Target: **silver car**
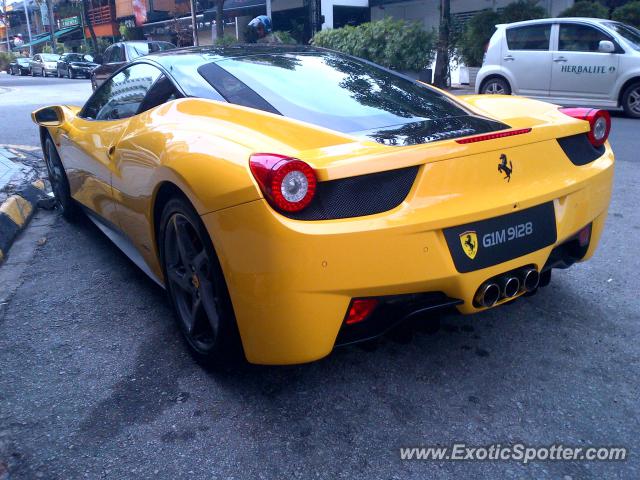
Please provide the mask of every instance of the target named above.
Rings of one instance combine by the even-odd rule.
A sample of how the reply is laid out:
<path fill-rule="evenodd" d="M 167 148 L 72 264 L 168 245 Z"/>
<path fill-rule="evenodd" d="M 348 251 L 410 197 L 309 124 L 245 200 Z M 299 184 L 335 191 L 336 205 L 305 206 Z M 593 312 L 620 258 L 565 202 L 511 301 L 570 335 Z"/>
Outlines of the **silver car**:
<path fill-rule="evenodd" d="M 36 54 L 32 59 L 30 63 L 30 70 L 32 76 L 40 76 L 57 75 L 57 62 L 61 55 L 46 53 L 42 53 L 40 54 Z"/>
<path fill-rule="evenodd" d="M 553 18 L 499 25 L 489 43 L 483 64 L 477 76 L 476 93 L 515 94 L 541 99 L 565 106 L 590 106 L 609 109 L 623 109 L 628 116 L 640 118 L 640 31 L 633 27 L 610 20 L 586 18 Z"/>

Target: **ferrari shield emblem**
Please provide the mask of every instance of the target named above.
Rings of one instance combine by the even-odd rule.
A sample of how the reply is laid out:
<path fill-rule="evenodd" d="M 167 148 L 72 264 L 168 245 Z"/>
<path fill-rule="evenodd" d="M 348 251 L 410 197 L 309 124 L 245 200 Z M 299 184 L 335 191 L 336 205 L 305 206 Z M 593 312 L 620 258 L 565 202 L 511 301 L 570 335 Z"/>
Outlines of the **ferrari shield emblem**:
<path fill-rule="evenodd" d="M 459 235 L 459 236 L 463 251 L 470 259 L 474 259 L 477 253 L 478 249 L 477 235 L 475 231 L 467 231 Z"/>

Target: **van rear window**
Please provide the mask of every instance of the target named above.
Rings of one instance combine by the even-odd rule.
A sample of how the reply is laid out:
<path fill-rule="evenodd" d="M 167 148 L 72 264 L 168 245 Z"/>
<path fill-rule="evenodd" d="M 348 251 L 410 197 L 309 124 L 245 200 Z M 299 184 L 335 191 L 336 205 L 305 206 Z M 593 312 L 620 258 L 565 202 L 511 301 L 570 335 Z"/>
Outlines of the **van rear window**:
<path fill-rule="evenodd" d="M 532 50 L 545 51 L 549 49 L 549 45 L 551 28 L 551 24 L 544 24 L 540 25 L 533 25 L 520 27 L 516 27 L 507 29 L 506 34 L 507 43 L 509 50 Z"/>

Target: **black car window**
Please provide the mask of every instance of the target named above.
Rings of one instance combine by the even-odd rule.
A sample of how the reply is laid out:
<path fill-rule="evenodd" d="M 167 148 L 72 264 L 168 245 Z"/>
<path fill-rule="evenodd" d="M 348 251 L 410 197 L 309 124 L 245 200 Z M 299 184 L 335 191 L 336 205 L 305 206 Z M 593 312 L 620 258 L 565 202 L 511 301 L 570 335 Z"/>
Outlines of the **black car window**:
<path fill-rule="evenodd" d="M 136 114 L 148 91 L 161 74 L 160 69 L 148 64 L 135 64 L 123 70 L 108 80 L 96 90 L 83 109 L 81 116 L 85 118 L 97 120 L 114 120 L 127 118 Z"/>
<path fill-rule="evenodd" d="M 599 52 L 599 42 L 603 40 L 614 41 L 611 37 L 598 29 L 586 25 L 574 24 L 560 24 L 559 39 L 559 51 L 566 51 L 589 52 Z"/>
<path fill-rule="evenodd" d="M 71 54 L 67 54 L 63 56 L 62 60 L 65 62 L 81 62 L 85 61 L 83 54 L 72 53 Z"/>
<path fill-rule="evenodd" d="M 113 47 L 108 47 L 104 53 L 103 59 L 103 63 L 108 64 L 106 63 L 110 63 L 111 59 L 111 52 L 113 51 Z"/>
<path fill-rule="evenodd" d="M 533 50 L 544 51 L 549 49 L 549 45 L 551 29 L 551 24 L 543 24 L 539 25 L 532 25 L 528 26 L 511 28 L 507 29 L 506 34 L 507 43 L 509 50 Z"/>
<path fill-rule="evenodd" d="M 118 44 L 117 44 L 113 46 L 112 47 L 109 58 L 108 63 L 116 63 L 125 62 L 126 60 L 123 46 Z"/>
<path fill-rule="evenodd" d="M 141 103 L 137 112 L 139 114 L 182 96 L 177 90 L 172 81 L 166 75 L 161 75 L 149 90 L 143 101 Z"/>
<path fill-rule="evenodd" d="M 263 98 L 237 78 L 215 63 L 209 63 L 200 67 L 198 71 L 204 78 L 208 80 L 211 84 L 224 98 L 227 102 L 269 112 L 278 114 L 279 112 Z"/>
<path fill-rule="evenodd" d="M 469 115 L 468 111 L 442 94 L 426 86 L 367 62 L 333 52 L 270 54 L 231 58 L 216 62 L 217 66 L 226 71 L 228 75 L 223 75 L 215 68 L 205 66 L 197 69 L 205 79 L 230 102 L 272 112 L 278 112 L 285 116 L 343 132 L 357 132 L 394 125 L 401 125 L 421 121 Z"/>
<path fill-rule="evenodd" d="M 133 59 L 153 53 L 169 50 L 175 48 L 175 46 L 168 42 L 136 42 L 132 43 L 126 44 L 129 52 L 129 58 Z"/>

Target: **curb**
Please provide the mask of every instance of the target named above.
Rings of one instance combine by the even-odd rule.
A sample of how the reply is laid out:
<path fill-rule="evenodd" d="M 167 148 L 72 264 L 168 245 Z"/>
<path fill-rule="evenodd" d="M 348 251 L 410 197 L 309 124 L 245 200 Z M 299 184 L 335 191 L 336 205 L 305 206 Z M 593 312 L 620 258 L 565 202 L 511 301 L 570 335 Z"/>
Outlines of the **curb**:
<path fill-rule="evenodd" d="M 15 194 L 6 199 L 4 203 L 0 206 L 0 264 L 3 262 L 7 255 L 9 249 L 20 232 L 27 226 L 37 207 L 40 200 L 46 197 L 45 190 L 45 183 L 41 180 L 37 180 L 31 184 L 24 186 Z"/>

